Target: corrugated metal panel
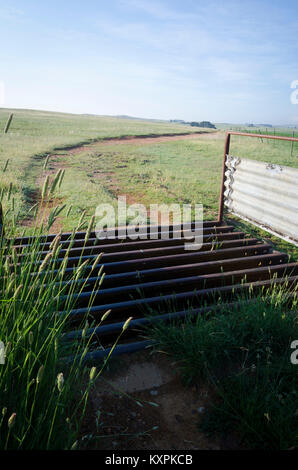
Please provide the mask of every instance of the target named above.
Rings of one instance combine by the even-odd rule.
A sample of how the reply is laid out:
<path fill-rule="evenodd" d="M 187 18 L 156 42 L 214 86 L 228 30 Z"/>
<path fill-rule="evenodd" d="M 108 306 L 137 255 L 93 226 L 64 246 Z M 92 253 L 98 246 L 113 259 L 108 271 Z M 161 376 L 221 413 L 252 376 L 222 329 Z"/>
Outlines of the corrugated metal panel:
<path fill-rule="evenodd" d="M 235 157 L 228 155 L 226 161 L 224 203 L 229 211 L 243 219 L 298 246 L 298 169 Z"/>

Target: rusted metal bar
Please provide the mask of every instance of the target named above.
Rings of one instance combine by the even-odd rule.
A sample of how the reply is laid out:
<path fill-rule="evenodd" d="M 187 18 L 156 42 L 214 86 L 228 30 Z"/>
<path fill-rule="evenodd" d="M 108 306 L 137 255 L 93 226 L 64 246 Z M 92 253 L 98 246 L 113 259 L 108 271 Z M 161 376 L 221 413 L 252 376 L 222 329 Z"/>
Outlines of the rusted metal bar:
<path fill-rule="evenodd" d="M 141 349 L 153 343 L 149 341 L 144 342 L 140 328 L 146 325 L 154 318 L 167 321 L 177 318 L 183 318 L 191 311 L 214 310 L 217 303 L 226 302 L 234 303 L 238 295 L 251 291 L 253 295 L 263 289 L 268 289 L 272 284 L 283 285 L 289 282 L 290 287 L 298 284 L 298 263 L 288 264 L 288 255 L 274 251 L 271 245 L 252 237 L 246 238 L 244 232 L 233 232 L 233 226 L 218 223 L 208 222 L 201 231 L 203 245 L 199 251 L 185 251 L 184 246 L 186 240 L 175 236 L 181 233 L 181 228 L 172 227 L 172 238 L 165 240 L 161 238 L 164 229 L 159 230 L 157 240 L 125 240 L 121 239 L 98 241 L 93 235 L 85 242 L 85 231 L 79 234 L 69 252 L 68 266 L 62 283 L 66 295 L 69 288 L 74 289 L 79 295 L 74 293 L 75 307 L 71 312 L 69 326 L 73 331 L 65 334 L 65 339 L 79 338 L 80 332 L 73 330 L 87 314 L 95 323 L 96 339 L 105 350 L 97 350 L 91 353 L 89 360 L 94 361 L 106 357 L 115 338 L 127 317 L 133 315 L 131 326 L 121 340 L 116 354 L 123 352 L 130 352 Z M 97 283 L 101 280 L 92 273 L 90 278 L 81 279 L 75 282 L 67 279 L 76 266 L 87 260 L 86 274 L 90 272 L 91 266 L 98 254 L 104 252 L 95 269 L 103 268 L 105 276 L 99 288 Z M 69 246 L 69 236 L 64 234 L 58 262 L 62 262 Z M 21 258 L 23 249 L 28 250 L 33 239 L 27 238 L 26 243 L 22 239 L 15 245 Z M 108 308 L 112 310 L 107 325 L 97 327 L 96 322 Z M 43 256 L 50 250 L 50 241 L 45 236 L 43 249 L 39 254 Z M 61 297 L 60 312 L 62 316 L 67 295 Z M 89 304 L 92 297 L 91 309 Z"/>
<path fill-rule="evenodd" d="M 170 266 L 185 261 L 192 261 L 196 260 L 207 261 L 217 259 L 231 258 L 238 256 L 249 256 L 255 254 L 265 254 L 272 251 L 271 245 L 259 243 L 250 247 L 249 243 L 245 246 L 243 242 L 241 247 L 221 249 L 211 251 L 210 249 L 206 251 L 184 252 L 182 254 L 141 258 L 137 258 L 118 261 L 104 262 L 99 263 L 96 267 L 98 270 L 103 264 L 105 273 L 110 273 L 121 272 L 138 269 L 144 269 L 145 265 L 147 267 Z M 73 266 L 77 266 L 79 262 L 83 262 L 88 259 L 92 262 L 92 257 L 86 257 L 82 256 L 81 258 L 69 258 L 67 265 L 68 266 L 65 270 L 65 274 L 73 272 Z M 86 267 L 86 272 L 92 268 Z"/>
<path fill-rule="evenodd" d="M 213 305 L 194 309 L 184 310 L 176 312 L 170 312 L 165 314 L 148 317 L 139 318 L 131 321 L 127 328 L 131 330 L 137 328 L 143 327 L 147 325 L 162 322 L 167 322 L 175 320 L 182 320 L 187 317 L 191 318 L 196 316 L 203 315 L 213 312 L 221 311 L 224 309 L 236 309 L 243 305 L 243 302 L 230 302 L 215 306 Z M 92 336 L 97 336 L 101 338 L 108 335 L 119 334 L 123 327 L 125 321 L 121 321 L 108 324 L 97 327 L 90 328 L 86 331 L 84 333 L 85 338 L 89 338 Z M 63 335 L 63 340 L 66 341 L 81 338 L 84 331 L 78 329 L 69 332 Z M 255 299 L 249 299 L 248 302 L 255 302 Z"/>
<path fill-rule="evenodd" d="M 163 239 L 132 241 L 121 243 L 114 239 L 115 243 L 107 244 L 103 245 L 99 244 L 94 245 L 88 241 L 85 245 L 82 241 L 77 241 L 73 243 L 72 247 L 68 252 L 70 256 L 78 252 L 83 252 L 84 254 L 101 253 L 99 252 L 110 253 L 117 251 L 131 251 L 139 249 L 149 249 L 184 245 L 186 240 L 182 238 L 172 238 L 168 240 Z M 214 241 L 218 241 L 242 239 L 246 236 L 245 232 L 237 231 L 239 232 L 231 232 L 220 232 L 205 234 L 203 236 L 203 243 Z M 63 248 L 60 252 L 60 254 L 64 253 L 70 242 L 60 242 Z M 16 251 L 19 252 L 28 245 L 16 245 Z M 47 249 L 49 249 L 50 244 L 48 244 Z M 44 251 L 44 253 L 48 253 L 48 251 Z M 43 245 L 42 248 L 46 248 Z"/>
<path fill-rule="evenodd" d="M 148 282 L 140 282 L 135 284 L 110 288 L 104 288 L 94 292 L 86 292 L 82 293 L 77 296 L 77 306 L 87 306 L 92 294 L 96 302 L 105 302 L 109 301 L 113 303 L 118 300 L 128 300 L 132 298 L 146 297 L 153 294 L 162 295 L 181 292 L 186 288 L 201 289 L 209 287 L 217 287 L 228 284 L 237 283 L 244 279 L 248 281 L 254 281 L 268 278 L 268 274 L 273 276 L 278 274 L 280 278 L 288 273 L 294 274 L 298 274 L 298 264 L 283 264 L 272 266 L 256 267 L 249 269 L 247 268 L 236 271 L 191 276 L 171 279 L 159 280 Z"/>
<path fill-rule="evenodd" d="M 92 247 L 94 248 L 86 247 L 76 248 L 69 251 L 68 255 L 70 259 L 80 259 L 81 256 L 90 257 L 96 256 L 101 253 L 103 253 L 102 260 L 110 260 L 108 261 L 125 259 L 125 260 L 149 257 L 169 254 L 177 254 L 185 252 L 185 239 L 182 239 L 182 243 L 169 244 L 165 246 L 150 248 L 143 244 L 138 245 L 136 244 L 128 246 L 128 250 L 126 249 L 128 244 L 126 246 L 120 245 L 113 250 L 106 250 L 102 247 Z M 237 241 L 243 240 L 244 245 L 246 238 L 236 237 L 225 239 L 220 239 L 215 234 L 213 240 L 209 240 L 209 241 L 201 244 L 198 249 L 193 251 L 218 248 L 230 245 L 224 243 L 230 241 L 235 245 L 237 245 Z M 59 253 L 59 260 L 61 261 L 67 252 L 67 250 L 61 250 Z M 48 252 L 41 252 L 37 254 L 42 258 L 44 258 Z"/>
<path fill-rule="evenodd" d="M 172 232 L 177 231 L 181 232 L 181 225 L 176 225 L 163 226 L 159 225 L 147 225 L 146 227 L 148 236 L 154 233 L 159 233 L 167 231 Z M 17 237 L 13 240 L 15 245 L 32 243 L 37 237 Z M 107 234 L 114 234 L 116 239 L 120 242 L 124 240 L 129 242 L 129 239 L 125 238 L 121 238 L 119 235 L 123 229 L 123 226 L 121 229 L 117 227 L 115 229 L 111 229 L 106 231 Z M 51 234 L 38 237 L 38 241 L 41 243 L 43 242 L 45 243 L 53 241 L 57 234 Z M 217 221 L 203 221 L 202 226 L 207 229 L 208 228 L 213 228 L 221 224 Z M 84 240 L 86 236 L 86 231 L 82 231 L 80 232 L 76 232 L 74 236 L 75 240 Z M 72 237 L 72 232 L 65 232 L 61 234 L 61 241 L 70 240 Z M 195 222 L 190 223 L 186 223 L 184 228 L 195 228 Z M 96 232 L 94 231 L 90 233 L 89 238 L 97 239 Z M 113 239 L 106 238 L 108 239 L 101 240 L 101 243 L 109 243 L 111 240 L 113 243 Z"/>
<path fill-rule="evenodd" d="M 89 352 L 83 356 L 83 363 L 96 363 L 104 359 L 110 355 L 116 356 L 124 354 L 130 354 L 147 348 L 153 345 L 153 340 L 144 340 L 142 341 L 132 342 L 130 343 L 117 345 L 115 348 L 113 347 L 106 348 L 102 350 L 97 350 Z M 72 363 L 78 357 L 70 356 L 64 359 L 66 363 Z"/>
<path fill-rule="evenodd" d="M 298 138 L 283 136 L 275 136 L 264 134 L 258 134 L 246 133 L 233 131 L 229 131 L 225 134 L 230 135 L 236 135 L 240 136 L 251 137 L 260 138 L 277 140 L 298 142 Z"/>
<path fill-rule="evenodd" d="M 136 282 L 154 281 L 160 279 L 173 279 L 184 275 L 197 275 L 231 271 L 239 269 L 243 269 L 257 267 L 286 263 L 288 260 L 288 255 L 277 252 L 276 253 L 260 255 L 218 260 L 214 261 L 175 265 L 142 270 L 138 271 L 133 271 L 106 275 L 101 286 L 103 289 L 113 287 L 130 284 Z M 98 280 L 97 276 L 86 279 L 81 279 L 80 284 L 85 284 L 84 291 L 89 290 Z M 73 284 L 73 281 L 64 281 L 62 285 L 69 285 L 70 288 Z"/>
<path fill-rule="evenodd" d="M 201 245 L 200 249 L 188 251 L 184 249 L 184 246 L 176 246 L 164 248 L 141 249 L 126 251 L 117 251 L 111 252 L 103 253 L 98 264 L 99 269 L 102 263 L 106 266 L 116 262 L 117 263 L 128 263 L 130 264 L 140 260 L 148 261 L 152 258 L 169 260 L 174 256 L 184 255 L 189 259 L 199 253 L 206 253 L 237 247 L 244 247 L 252 245 L 263 244 L 255 238 L 235 238 L 237 239 L 219 241 L 215 240 Z M 98 255 L 97 253 L 94 254 L 69 257 L 66 272 L 69 272 L 70 266 L 75 266 L 80 263 L 90 259 L 90 263 L 95 260 Z M 57 264 L 61 263 L 65 257 L 61 257 L 56 260 Z M 41 264 L 42 260 L 35 263 L 37 266 Z"/>
<path fill-rule="evenodd" d="M 73 309 L 70 314 L 70 320 L 75 321 L 79 321 L 88 314 L 94 319 L 101 316 L 103 313 L 112 308 L 113 314 L 113 320 L 119 318 L 119 315 L 130 313 L 130 315 L 144 315 L 147 310 L 147 315 L 151 310 L 151 315 L 155 310 L 161 313 L 162 309 L 168 310 L 170 306 L 174 304 L 178 307 L 184 304 L 187 307 L 191 307 L 197 304 L 201 305 L 208 300 L 214 302 L 219 298 L 225 298 L 230 295 L 234 296 L 238 293 L 253 292 L 254 290 L 267 289 L 274 285 L 285 284 L 286 281 L 291 289 L 298 284 L 297 268 L 294 275 L 288 277 L 285 281 L 285 277 L 273 279 L 268 279 L 268 270 L 267 273 L 267 278 L 260 276 L 261 280 L 253 278 L 248 282 L 243 282 L 236 284 L 232 283 L 226 286 L 217 287 L 217 286 L 194 290 L 158 296 L 105 304 L 89 307 L 85 307 Z M 61 315 L 65 314 L 62 310 Z"/>
<path fill-rule="evenodd" d="M 187 242 L 189 243 L 194 241 L 194 238 L 190 239 L 186 238 L 181 231 L 171 233 L 177 234 L 177 238 L 150 240 L 145 240 L 139 241 L 131 240 L 124 243 L 117 242 L 117 240 L 109 240 L 114 243 L 96 245 L 86 245 L 83 239 L 78 246 L 70 249 L 72 250 L 63 249 L 59 252 L 60 257 L 66 254 L 66 251 L 70 256 L 84 253 L 85 255 L 90 254 L 98 254 L 102 252 L 106 254 L 110 252 L 124 252 L 127 247 L 129 252 L 138 249 L 144 250 L 149 245 L 153 246 L 160 245 L 163 241 L 163 245 L 170 246 L 173 240 L 175 245 L 183 245 Z M 208 240 L 216 242 L 226 238 L 220 235 L 229 234 L 228 239 L 242 238 L 237 236 L 237 232 L 232 232 L 233 227 L 231 224 L 214 229 L 208 228 L 203 231 L 199 230 L 196 232 L 196 236 L 202 236 L 202 241 L 210 239 Z M 47 250 L 36 253 L 41 257 L 46 256 L 49 250 Z M 23 248 L 29 245 L 18 245 L 15 247 L 19 248 L 18 252 Z"/>

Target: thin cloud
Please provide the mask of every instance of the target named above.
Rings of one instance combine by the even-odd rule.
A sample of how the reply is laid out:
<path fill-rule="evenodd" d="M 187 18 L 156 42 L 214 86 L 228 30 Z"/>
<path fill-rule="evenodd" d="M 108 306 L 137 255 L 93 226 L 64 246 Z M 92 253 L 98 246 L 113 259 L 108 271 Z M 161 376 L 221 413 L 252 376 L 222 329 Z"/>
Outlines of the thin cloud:
<path fill-rule="evenodd" d="M 24 13 L 22 10 L 16 9 L 12 7 L 7 7 L 9 8 L 4 7 L 6 8 L 0 8 L 0 19 L 4 21 L 13 21 L 17 20 L 18 21 L 23 19 L 24 17 Z"/>
<path fill-rule="evenodd" d="M 165 5 L 159 2 L 139 0 L 121 0 L 119 4 L 123 7 L 131 9 L 132 11 L 136 9 L 153 17 L 156 19 L 163 20 L 181 21 L 190 20 L 194 20 L 198 18 L 197 14 L 193 13 L 178 12 L 170 8 L 169 4 Z"/>

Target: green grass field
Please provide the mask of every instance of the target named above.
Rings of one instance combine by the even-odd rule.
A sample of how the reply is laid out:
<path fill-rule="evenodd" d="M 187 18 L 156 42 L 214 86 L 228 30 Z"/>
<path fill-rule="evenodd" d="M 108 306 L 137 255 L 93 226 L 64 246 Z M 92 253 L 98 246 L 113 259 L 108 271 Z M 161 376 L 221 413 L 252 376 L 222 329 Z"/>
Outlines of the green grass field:
<path fill-rule="evenodd" d="M 58 148 L 82 144 L 109 137 L 121 137 L 127 135 L 158 134 L 191 133 L 199 130 L 189 126 L 164 122 L 129 119 L 122 119 L 110 117 L 102 117 L 82 115 L 76 115 L 38 111 L 16 110 L 0 109 L 0 130 L 4 128 L 10 112 L 14 113 L 13 121 L 7 134 L 0 132 L 0 168 L 4 169 L 8 158 L 9 160 L 5 174 L 1 175 L 0 188 L 8 191 L 9 185 L 12 184 L 12 191 L 14 198 L 15 209 L 19 212 L 21 219 L 26 214 L 31 202 L 31 193 L 38 187 L 37 180 L 43 176 L 42 167 L 47 154 L 52 153 Z M 84 192 L 84 177 L 83 181 L 77 180 L 82 186 L 80 191 Z"/>
<path fill-rule="evenodd" d="M 203 133 L 190 140 L 180 140 L 156 142 L 142 140 L 133 142 L 105 143 L 102 138 L 158 134 L 190 133 L 207 130 L 179 124 L 174 124 L 163 121 L 152 121 L 106 117 L 75 115 L 36 111 L 8 110 L 1 109 L 0 114 L 0 129 L 4 127 L 10 111 L 15 113 L 8 135 L 0 134 L 0 168 L 5 169 L 7 160 L 9 159 L 5 172 L 1 172 L 0 188 L 6 220 L 10 221 L 12 205 L 17 214 L 16 223 L 19 234 L 24 230 L 30 231 L 30 221 L 27 216 L 28 209 L 40 199 L 41 188 L 47 175 L 51 178 L 61 168 L 66 169 L 63 183 L 50 202 L 51 207 L 63 204 L 65 206 L 52 230 L 71 230 L 75 228 L 83 210 L 87 218 L 93 215 L 98 203 L 109 203 L 116 205 L 118 195 L 127 195 L 128 203 L 135 202 L 146 204 L 159 203 L 202 203 L 204 207 L 204 217 L 209 220 L 217 218 L 224 138 L 225 134 L 224 130 Z M 233 136 L 230 153 L 238 156 L 298 167 L 298 144 L 294 144 L 293 151 L 290 142 L 272 141 Z M 278 241 L 279 246 L 297 256 L 297 249 Z M 46 170 L 44 166 L 48 154 L 49 158 Z"/>

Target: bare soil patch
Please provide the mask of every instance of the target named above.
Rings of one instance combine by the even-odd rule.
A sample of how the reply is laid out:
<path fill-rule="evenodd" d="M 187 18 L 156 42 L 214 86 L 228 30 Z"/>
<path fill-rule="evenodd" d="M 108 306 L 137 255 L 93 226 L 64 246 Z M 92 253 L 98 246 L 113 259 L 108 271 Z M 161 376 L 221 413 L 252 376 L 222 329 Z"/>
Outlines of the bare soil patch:
<path fill-rule="evenodd" d="M 111 366 L 112 371 L 104 374 L 104 378 L 99 378 L 91 393 L 88 409 L 83 428 L 83 434 L 97 436 L 97 438 L 89 441 L 86 448 L 116 450 L 206 450 L 237 449 L 242 448 L 238 438 L 234 436 L 227 436 L 223 438 L 209 438 L 197 428 L 200 420 L 210 405 L 213 393 L 206 384 L 196 384 L 190 387 L 183 385 L 180 376 L 175 372 L 176 368 L 170 358 L 164 354 L 156 354 L 152 355 L 145 351 L 144 352 L 113 359 Z M 96 426 L 96 416 L 100 425 Z"/>

